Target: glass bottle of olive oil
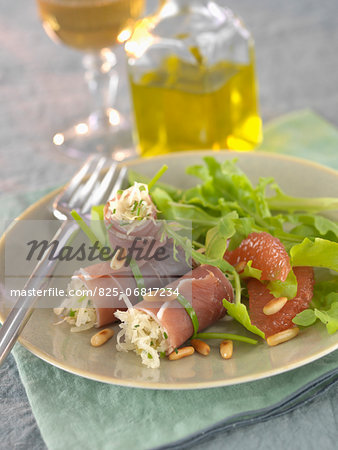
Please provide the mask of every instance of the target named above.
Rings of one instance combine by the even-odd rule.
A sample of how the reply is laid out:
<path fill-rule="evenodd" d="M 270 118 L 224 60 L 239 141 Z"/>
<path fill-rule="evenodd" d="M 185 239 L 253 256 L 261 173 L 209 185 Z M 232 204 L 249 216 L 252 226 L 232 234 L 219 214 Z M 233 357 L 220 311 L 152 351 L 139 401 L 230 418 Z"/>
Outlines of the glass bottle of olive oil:
<path fill-rule="evenodd" d="M 131 89 L 136 127 L 136 139 L 141 156 L 152 156 L 165 153 L 186 150 L 215 149 L 249 150 L 255 148 L 262 138 L 261 121 L 258 110 L 257 88 L 254 63 L 254 45 L 250 34 L 239 19 L 228 9 L 211 0 L 167 0 L 157 15 L 143 19 L 137 25 L 130 40 L 126 44 Z"/>

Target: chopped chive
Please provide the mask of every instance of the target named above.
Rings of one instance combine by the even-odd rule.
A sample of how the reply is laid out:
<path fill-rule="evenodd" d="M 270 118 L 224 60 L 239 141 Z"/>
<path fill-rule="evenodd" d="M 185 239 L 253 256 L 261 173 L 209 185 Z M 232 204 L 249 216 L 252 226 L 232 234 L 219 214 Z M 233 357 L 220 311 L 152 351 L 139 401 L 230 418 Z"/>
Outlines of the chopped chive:
<path fill-rule="evenodd" d="M 141 272 L 137 263 L 134 259 L 131 259 L 130 262 L 130 267 L 132 271 L 139 293 L 141 293 L 142 289 L 145 289 L 145 285 L 143 277 Z M 139 294 L 139 300 L 141 301 L 143 298 L 141 294 Z"/>
<path fill-rule="evenodd" d="M 138 324 L 133 327 L 136 328 L 137 328 L 141 325 Z"/>
<path fill-rule="evenodd" d="M 166 332 L 164 332 L 163 335 L 165 339 L 168 339 L 168 336 Z"/>
<path fill-rule="evenodd" d="M 193 333 L 194 338 L 197 333 L 199 328 L 199 324 L 197 316 L 195 311 L 191 304 L 181 294 L 178 294 L 177 299 L 180 304 L 184 307 L 192 322 L 194 330 L 194 335 Z"/>
<path fill-rule="evenodd" d="M 114 208 L 112 214 L 115 214 L 116 212 L 116 208 Z"/>
<path fill-rule="evenodd" d="M 154 344 L 152 340 L 150 344 L 152 347 Z"/>
<path fill-rule="evenodd" d="M 168 168 L 168 166 L 167 165 L 163 165 L 161 168 L 155 175 L 148 184 L 148 190 L 150 191 L 152 188 L 161 177 L 166 171 Z"/>
<path fill-rule="evenodd" d="M 81 296 L 78 300 L 77 299 L 78 303 L 81 303 L 86 297 L 86 295 Z"/>
<path fill-rule="evenodd" d="M 148 354 L 148 359 L 153 359 L 152 355 L 149 353 Z"/>
<path fill-rule="evenodd" d="M 244 342 L 255 345 L 259 341 L 243 336 L 225 333 L 215 333 L 211 332 L 209 333 L 197 333 L 194 338 L 203 339 L 222 339 L 222 340 L 226 339 Z"/>
<path fill-rule="evenodd" d="M 74 317 L 75 315 L 75 311 L 71 309 L 70 308 L 69 317 Z"/>
<path fill-rule="evenodd" d="M 83 218 L 74 210 L 72 210 L 71 213 L 72 216 L 75 220 L 81 229 L 87 236 L 93 245 L 98 244 L 98 248 L 99 250 L 104 246 L 97 237 L 93 231 L 87 224 Z"/>
<path fill-rule="evenodd" d="M 123 191 L 123 189 L 122 191 L 121 189 L 117 191 L 117 194 L 122 195 Z"/>
<path fill-rule="evenodd" d="M 176 347 L 174 350 L 177 355 L 178 353 L 178 349 Z"/>
<path fill-rule="evenodd" d="M 135 200 L 133 205 L 131 209 L 131 212 L 134 212 L 135 211 L 138 204 L 139 203 Z"/>

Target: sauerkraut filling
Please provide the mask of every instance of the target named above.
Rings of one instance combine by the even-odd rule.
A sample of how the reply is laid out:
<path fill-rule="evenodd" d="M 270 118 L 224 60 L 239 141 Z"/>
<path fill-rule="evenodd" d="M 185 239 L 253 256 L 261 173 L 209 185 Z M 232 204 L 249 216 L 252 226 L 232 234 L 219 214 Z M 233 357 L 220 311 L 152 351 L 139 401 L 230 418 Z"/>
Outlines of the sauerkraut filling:
<path fill-rule="evenodd" d="M 168 336 L 165 329 L 155 320 L 148 314 L 134 308 L 129 308 L 128 311 L 118 311 L 114 314 L 121 322 L 119 326 L 121 329 L 117 335 L 117 350 L 127 352 L 131 350 L 140 356 L 144 365 L 150 368 L 158 368 L 160 365 L 160 358 L 164 357 L 169 347 Z"/>
<path fill-rule="evenodd" d="M 92 302 L 92 299 L 85 295 L 87 288 L 81 279 L 74 276 L 68 286 L 68 292 L 69 296 L 65 298 L 59 307 L 53 310 L 57 316 L 61 317 L 60 321 L 56 323 L 57 325 L 65 322 L 71 325 L 71 332 L 79 332 L 87 330 L 95 326 L 97 322 L 97 314 Z"/>
<path fill-rule="evenodd" d="M 150 198 L 147 184 L 135 182 L 133 186 L 123 191 L 108 202 L 108 209 L 106 213 L 106 219 L 110 219 L 113 215 L 115 220 L 122 221 L 133 222 L 131 221 L 141 220 L 145 218 L 150 217 L 156 212 L 156 209 Z"/>

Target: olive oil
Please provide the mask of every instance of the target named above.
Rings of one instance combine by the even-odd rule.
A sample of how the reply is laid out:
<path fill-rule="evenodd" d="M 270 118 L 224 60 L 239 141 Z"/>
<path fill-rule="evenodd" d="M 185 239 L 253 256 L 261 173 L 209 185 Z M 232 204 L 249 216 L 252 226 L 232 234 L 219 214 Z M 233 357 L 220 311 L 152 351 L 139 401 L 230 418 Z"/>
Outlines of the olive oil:
<path fill-rule="evenodd" d="M 205 66 L 194 49 L 189 49 L 199 64 L 192 64 L 181 61 L 175 56 L 167 58 L 158 70 L 142 74 L 137 80 L 131 74 L 131 87 L 139 150 L 142 156 L 151 156 L 184 150 L 215 149 L 252 150 L 262 141 L 261 122 L 258 110 L 253 52 L 251 52 L 249 64 L 240 64 L 225 61 L 210 67 Z"/>
<path fill-rule="evenodd" d="M 143 10 L 145 0 L 37 0 L 38 5 L 44 28 L 49 36 L 54 40 L 81 50 L 98 50 L 115 44 L 121 31 L 131 25 L 133 20 L 138 18 Z"/>

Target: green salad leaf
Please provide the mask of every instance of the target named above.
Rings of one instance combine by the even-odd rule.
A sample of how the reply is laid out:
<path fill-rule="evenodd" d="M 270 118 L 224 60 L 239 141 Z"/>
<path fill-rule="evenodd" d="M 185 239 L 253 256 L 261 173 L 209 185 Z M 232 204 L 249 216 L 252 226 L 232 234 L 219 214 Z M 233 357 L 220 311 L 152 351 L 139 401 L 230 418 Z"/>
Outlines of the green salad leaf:
<path fill-rule="evenodd" d="M 228 314 L 240 323 L 248 330 L 257 335 L 265 339 L 265 333 L 251 323 L 251 320 L 247 309 L 245 305 L 241 303 L 238 304 L 232 303 L 224 299 L 223 304 L 226 309 Z"/>
<path fill-rule="evenodd" d="M 326 311 L 322 311 L 317 309 L 313 310 L 316 316 L 322 323 L 326 325 L 327 330 L 329 334 L 334 334 L 338 329 L 338 302 L 336 302 L 331 305 L 330 309 Z"/>
<path fill-rule="evenodd" d="M 97 238 L 102 244 L 104 246 L 109 246 L 109 242 L 107 230 L 104 221 L 104 212 L 103 214 L 104 205 L 100 205 L 96 206 L 92 206 L 91 212 L 90 227 L 93 232 Z"/>
<path fill-rule="evenodd" d="M 217 220 L 218 224 L 214 227 L 209 229 L 207 233 L 205 242 L 206 248 L 205 254 L 212 259 L 216 258 L 217 259 L 223 258 L 225 252 L 227 248 L 227 243 L 228 239 L 234 235 L 236 231 L 235 227 L 234 220 L 238 217 L 236 212 L 232 212 L 221 218 Z"/>
<path fill-rule="evenodd" d="M 311 309 L 307 309 L 299 313 L 293 318 L 292 322 L 297 325 L 305 327 L 309 326 L 315 323 L 317 319 L 317 316 L 315 315 L 315 311 Z"/>
<path fill-rule="evenodd" d="M 294 245 L 291 249 L 290 252 L 292 266 L 302 266 L 323 267 L 337 271 L 338 271 L 338 243 L 319 238 L 317 238 L 313 241 L 307 238 L 305 238 L 302 243 Z"/>
<path fill-rule="evenodd" d="M 232 266 L 223 259 L 224 251 L 236 249 L 250 233 L 265 231 L 278 238 L 289 253 L 292 266 L 309 266 L 338 271 L 338 223 L 319 214 L 323 211 L 338 210 L 338 198 L 311 198 L 293 197 L 285 194 L 271 177 L 261 178 L 255 186 L 238 166 L 236 160 L 228 160 L 221 163 L 212 157 L 206 157 L 203 164 L 188 167 L 187 174 L 198 178 L 198 184 L 184 191 L 157 181 L 150 194 L 159 212 L 159 218 L 184 224 L 191 224 L 190 238 L 181 236 L 173 226 L 167 225 L 165 232 L 169 238 L 173 239 L 175 246 L 184 248 L 187 259 L 192 258 L 199 263 L 214 265 L 227 274 L 235 289 L 235 302 L 227 305 L 230 314 L 249 330 L 263 337 L 264 333 L 251 324 L 250 317 L 245 305 L 240 302 L 245 288 L 245 278 L 252 277 L 260 280 L 262 271 L 252 266 L 252 261 L 247 264 L 240 276 Z M 316 282 L 311 308 L 297 315 L 294 322 L 303 326 L 311 325 L 317 320 L 323 321 L 331 333 L 336 327 L 336 309 L 338 286 L 338 277 Z M 278 281 L 263 282 L 273 296 L 293 298 L 297 295 L 297 280 L 292 270 L 284 282 Z M 149 182 L 149 180 L 130 171 L 130 181 Z M 199 253 L 194 249 L 205 247 L 205 254 Z"/>
<path fill-rule="evenodd" d="M 254 268 L 252 266 L 253 261 L 251 260 L 249 261 L 248 261 L 243 271 L 240 275 L 241 278 L 254 278 L 258 280 L 261 280 L 262 271 L 260 269 Z"/>
<path fill-rule="evenodd" d="M 279 280 L 270 281 L 267 285 L 267 287 L 272 295 L 277 298 L 280 297 L 286 297 L 290 299 L 294 298 L 297 294 L 297 287 L 298 285 L 296 277 L 292 269 L 288 275 L 287 279 L 283 282 Z"/>
<path fill-rule="evenodd" d="M 270 186 L 276 191 L 276 195 L 267 199 L 268 204 L 271 210 L 284 211 L 291 213 L 303 211 L 309 213 L 317 213 L 323 211 L 338 210 L 338 198 L 299 198 L 286 195 L 276 183 L 275 183 Z"/>

